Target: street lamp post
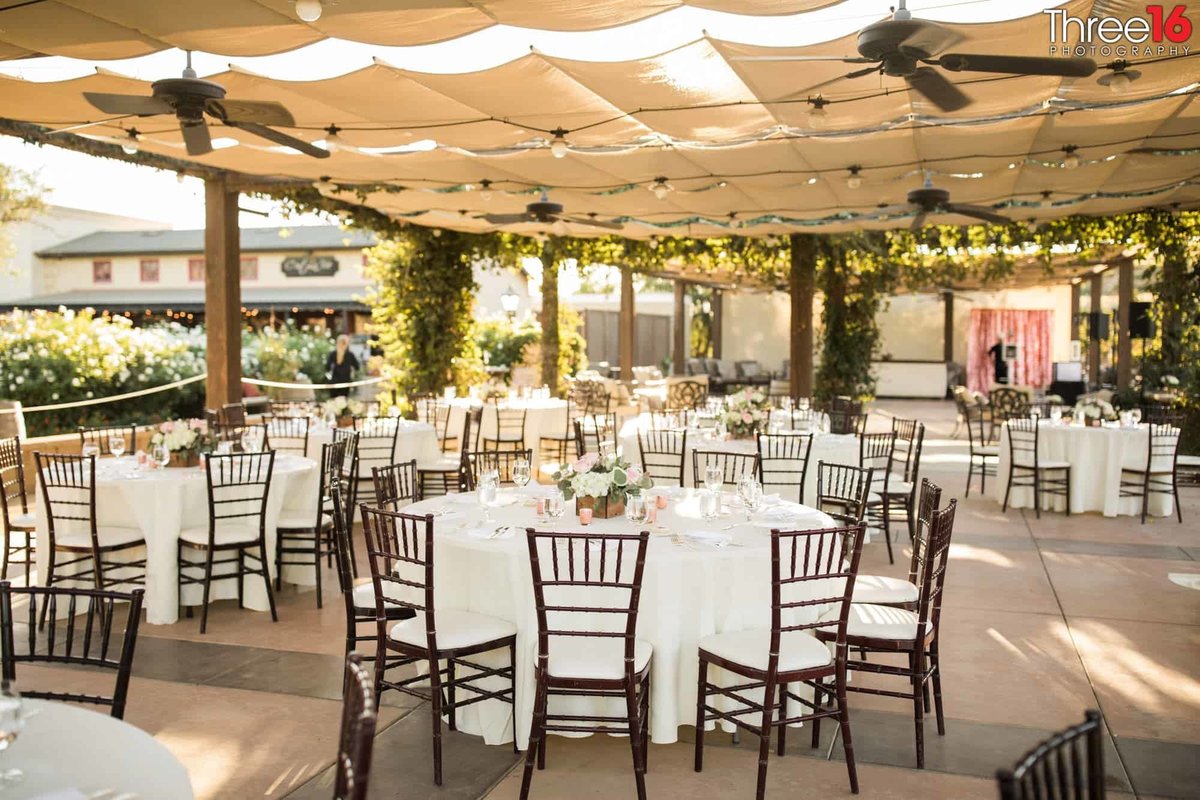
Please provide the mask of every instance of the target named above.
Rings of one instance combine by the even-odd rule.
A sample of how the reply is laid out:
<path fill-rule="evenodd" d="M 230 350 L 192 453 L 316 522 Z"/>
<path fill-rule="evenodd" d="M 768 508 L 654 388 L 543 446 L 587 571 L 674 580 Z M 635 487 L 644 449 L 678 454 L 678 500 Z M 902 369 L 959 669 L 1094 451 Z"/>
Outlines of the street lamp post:
<path fill-rule="evenodd" d="M 520 297 L 510 286 L 501 294 L 500 299 L 502 308 L 510 320 L 514 320 L 518 310 L 520 302 Z"/>

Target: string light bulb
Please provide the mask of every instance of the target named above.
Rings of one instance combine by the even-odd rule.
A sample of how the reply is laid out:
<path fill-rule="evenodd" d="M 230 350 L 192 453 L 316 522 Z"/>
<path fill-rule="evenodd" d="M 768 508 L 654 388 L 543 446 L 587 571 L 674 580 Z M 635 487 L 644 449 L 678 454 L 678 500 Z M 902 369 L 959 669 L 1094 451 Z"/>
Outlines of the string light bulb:
<path fill-rule="evenodd" d="M 862 178 L 860 174 L 861 170 L 861 166 L 855 165 L 850 167 L 849 168 L 849 175 L 846 180 L 846 187 L 852 190 L 856 190 L 860 188 L 862 184 Z"/>
<path fill-rule="evenodd" d="M 321 176 L 318 180 L 313 182 L 313 186 L 319 191 L 324 192 L 331 192 L 336 188 L 329 176 Z"/>
<path fill-rule="evenodd" d="M 743 224 L 741 220 L 737 216 L 737 212 L 731 212 L 728 214 L 729 220 L 729 226 L 736 229 L 741 228 Z"/>
<path fill-rule="evenodd" d="M 1067 145 L 1062 148 L 1065 155 L 1061 161 L 1061 167 L 1068 170 L 1072 170 L 1076 169 L 1082 164 L 1082 160 L 1077 153 L 1077 145 Z"/>
<path fill-rule="evenodd" d="M 346 148 L 346 143 L 339 135 L 340 128 L 332 124 L 326 128 L 325 144 L 325 148 L 331 152 L 335 152 Z"/>
<path fill-rule="evenodd" d="M 1052 192 L 1048 190 L 1041 191 L 1041 198 L 1039 202 L 1039 207 L 1047 209 L 1052 207 L 1053 203 L 1052 198 Z"/>
<path fill-rule="evenodd" d="M 1128 61 L 1119 60 L 1106 65 L 1114 71 L 1098 77 L 1097 82 L 1101 85 L 1106 86 L 1115 94 L 1122 94 L 1128 90 L 1131 84 L 1141 76 L 1141 71 L 1128 69 Z"/>
<path fill-rule="evenodd" d="M 128 155 L 133 155 L 139 153 L 139 133 L 136 128 L 130 128 L 127 133 L 127 139 L 121 143 L 121 147 L 124 153 Z"/>
<path fill-rule="evenodd" d="M 322 16 L 323 8 L 322 0 L 296 0 L 295 5 L 295 11 L 298 18 L 302 21 L 309 23 L 315 22 Z"/>
<path fill-rule="evenodd" d="M 818 97 L 808 99 L 810 107 L 807 115 L 809 126 L 815 129 L 821 129 L 825 128 L 828 122 L 828 115 L 825 109 L 829 102 L 819 95 Z"/>
<path fill-rule="evenodd" d="M 480 191 L 479 189 L 480 198 L 483 202 L 487 202 L 491 200 L 493 193 L 491 189 L 492 181 L 485 178 L 480 181 Z"/>
<path fill-rule="evenodd" d="M 653 184 L 649 187 L 657 199 L 661 200 L 665 200 L 668 195 L 673 191 L 673 187 L 667 182 L 667 178 L 663 176 L 659 176 L 654 180 Z"/>
<path fill-rule="evenodd" d="M 552 131 L 554 137 L 550 144 L 550 148 L 552 155 L 556 158 L 562 158 L 567 155 L 569 148 L 569 144 L 565 138 L 567 130 L 559 128 Z"/>

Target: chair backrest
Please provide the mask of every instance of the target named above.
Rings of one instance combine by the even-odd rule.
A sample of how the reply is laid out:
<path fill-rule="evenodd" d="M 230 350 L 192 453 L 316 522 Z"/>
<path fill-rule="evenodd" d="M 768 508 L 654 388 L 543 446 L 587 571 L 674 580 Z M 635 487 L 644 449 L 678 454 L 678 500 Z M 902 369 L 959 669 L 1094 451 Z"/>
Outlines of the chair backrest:
<path fill-rule="evenodd" d="M 577 457 L 581 457 L 589 452 L 602 453 L 610 447 L 615 453 L 617 432 L 615 414 L 588 414 L 575 419 L 574 424 Z"/>
<path fill-rule="evenodd" d="M 929 550 L 930 532 L 932 521 L 932 514 L 939 507 L 942 489 L 927 479 L 922 479 L 909 573 L 909 582 L 916 585 L 924 567 Z"/>
<path fill-rule="evenodd" d="M 211 548 L 219 528 L 226 526 L 254 530 L 260 539 L 265 536 L 266 518 L 271 478 L 275 456 L 273 450 L 256 453 L 237 453 L 224 455 L 210 454 L 206 460 L 206 469 L 209 509 L 209 543 Z"/>
<path fill-rule="evenodd" d="M 391 510 L 398 510 L 403 506 L 420 500 L 416 461 L 413 460 L 372 468 L 372 477 L 374 485 L 377 506 Z"/>
<path fill-rule="evenodd" d="M 136 423 L 127 425 L 120 425 L 89 427 L 80 426 L 78 430 L 81 448 L 87 444 L 92 444 L 98 447 L 102 456 L 111 454 L 110 438 L 115 437 L 121 437 L 125 442 L 125 453 L 130 454 L 136 452 Z"/>
<path fill-rule="evenodd" d="M 342 595 L 348 631 L 355 632 L 357 625 L 357 613 L 353 594 L 354 586 L 353 564 L 351 553 L 353 546 L 350 535 L 351 526 L 346 488 L 339 484 L 334 486 L 331 492 L 331 512 L 333 519 L 333 550 L 340 594 Z"/>
<path fill-rule="evenodd" d="M 1016 389 L 1000 387 L 989 391 L 989 403 L 997 419 L 1005 419 L 1011 416 L 1024 416 L 1029 414 L 1029 397 L 1023 392 Z"/>
<path fill-rule="evenodd" d="M 1142 411 L 1143 421 L 1150 423 L 1164 423 L 1177 420 L 1181 417 L 1181 411 L 1179 407 L 1171 404 L 1147 404 L 1142 406 Z"/>
<path fill-rule="evenodd" d="M 704 381 L 682 380 L 669 383 L 667 387 L 666 407 L 667 411 L 676 411 L 703 408 L 708 397 L 708 385 Z"/>
<path fill-rule="evenodd" d="M 572 388 L 572 400 L 581 413 L 607 415 L 610 411 L 611 397 L 603 381 L 587 380 L 576 380 Z"/>
<path fill-rule="evenodd" d="M 873 471 L 869 468 L 865 469 L 849 465 L 829 463 L 818 461 L 816 508 L 841 522 L 848 524 L 857 524 L 863 520 L 871 490 Z"/>
<path fill-rule="evenodd" d="M 983 407 L 974 404 L 966 406 L 964 417 L 967 429 L 970 449 L 973 453 L 979 449 L 986 446 L 988 441 L 986 427 L 987 415 Z"/>
<path fill-rule="evenodd" d="M 1023 466 L 1036 467 L 1038 463 L 1038 450 L 1039 428 L 1038 419 L 1031 417 L 1013 417 L 1008 419 L 1005 424 L 1008 432 L 1010 463 Z"/>
<path fill-rule="evenodd" d="M 373 674 L 362 666 L 362 656 L 355 651 L 347 656 L 343 695 L 343 711 L 340 729 L 333 800 L 366 800 L 377 717 L 375 706 Z"/>
<path fill-rule="evenodd" d="M 546 669 L 552 638 L 565 638 L 564 647 L 572 647 L 582 637 L 623 645 L 624 672 L 628 680 L 633 676 L 637 620 L 649 532 L 644 530 L 637 534 L 600 534 L 561 532 L 544 532 L 528 528 L 527 538 L 538 626 L 538 665 Z"/>
<path fill-rule="evenodd" d="M 2 517 L 4 531 L 10 530 L 9 521 L 10 509 L 19 508 L 21 514 L 28 513 L 28 499 L 26 488 L 22 450 L 19 437 L 15 437 L 0 439 L 0 513 Z"/>
<path fill-rule="evenodd" d="M 643 472 L 651 477 L 656 483 L 662 481 L 669 485 L 683 486 L 687 434 L 687 430 L 638 430 L 638 440 Z"/>
<path fill-rule="evenodd" d="M 527 409 L 522 408 L 513 408 L 502 406 L 496 403 L 490 403 L 484 406 L 484 415 L 477 440 L 484 442 L 486 449 L 486 443 L 501 441 L 511 442 L 516 441 L 524 442 Z M 488 435 L 483 435 L 483 430 L 487 430 Z"/>
<path fill-rule="evenodd" d="M 311 420 L 308 416 L 280 416 L 271 418 L 266 424 L 266 428 L 272 448 L 278 451 L 289 452 L 303 456 L 307 454 Z"/>
<path fill-rule="evenodd" d="M 764 490 L 774 486 L 795 488 L 795 502 L 804 503 L 805 485 L 813 438 L 813 434 L 799 433 L 765 434 L 758 433 L 756 438 L 759 461 L 759 478 Z"/>
<path fill-rule="evenodd" d="M 939 626 L 945 578 L 957 504 L 957 500 L 951 500 L 945 507 L 931 512 L 925 559 L 917 578 L 917 583 L 919 594 L 917 603 L 918 631 L 924 630 L 927 621 L 936 633 Z"/>
<path fill-rule="evenodd" d="M 1012 769 L 1000 769 L 996 774 L 1001 800 L 1104 800 L 1106 795 L 1103 733 L 1100 712 L 1096 710 L 1087 710 L 1083 722 L 1060 731 L 1040 743 L 1021 758 Z"/>
<path fill-rule="evenodd" d="M 769 649 L 768 672 L 773 674 L 778 671 L 778 656 L 783 634 L 837 627 L 836 646 L 842 659 L 846 656 L 846 628 L 855 579 L 858 571 L 865 526 L 859 524 L 846 527 L 799 531 L 771 530 L 771 569 L 772 581 L 771 640 Z M 816 611 L 832 607 L 837 613 L 836 619 L 829 615 L 804 614 L 803 610 Z M 796 618 L 808 620 L 804 622 L 793 622 Z"/>
<path fill-rule="evenodd" d="M 896 437 L 895 441 L 894 452 L 896 456 L 894 466 L 900 468 L 900 474 L 904 481 L 915 485 L 919 476 L 920 461 L 925 431 L 925 425 L 917 420 L 894 418 L 892 430 Z"/>
<path fill-rule="evenodd" d="M 1171 421 L 1161 423 L 1155 422 L 1149 423 L 1148 453 L 1147 468 L 1154 471 L 1163 472 L 1174 472 L 1177 454 L 1181 433 L 1181 427 Z"/>
<path fill-rule="evenodd" d="M 826 407 L 823 412 L 829 418 L 829 433 L 837 435 L 861 434 L 865 431 L 868 415 L 848 409 L 833 407 Z"/>
<path fill-rule="evenodd" d="M 342 486 L 342 471 L 346 456 L 347 440 L 343 438 L 322 444 L 319 468 L 319 484 L 318 501 L 316 509 L 315 530 L 321 530 L 323 517 L 329 510 L 328 506 L 333 502 L 334 491 Z"/>
<path fill-rule="evenodd" d="M 231 425 L 244 425 L 246 421 L 245 408 L 243 404 L 239 403 L 230 403 L 222 406 L 218 413 L 219 420 L 222 424 Z"/>
<path fill-rule="evenodd" d="M 240 452 L 242 448 L 242 439 L 246 432 L 255 429 L 261 431 L 263 450 L 271 449 L 271 440 L 267 423 L 249 424 L 244 422 L 238 423 L 219 422 L 209 425 L 209 431 L 218 442 L 229 442 L 235 452 Z"/>
<path fill-rule="evenodd" d="M 90 536 L 94 558 L 99 558 L 99 545 L 96 522 L 95 471 L 96 460 L 94 456 L 87 457 L 65 454 L 34 452 L 35 460 L 45 508 L 49 547 L 53 549 L 58 536 L 86 530 Z"/>
<path fill-rule="evenodd" d="M 22 689 L 22 695 L 29 697 L 108 706 L 112 717 L 123 719 L 144 594 L 140 587 L 129 593 L 58 587 L 15 587 L 6 581 L 0 583 L 0 659 L 4 681 L 16 681 L 16 663 L 60 664 L 101 668 L 117 672 L 112 696 L 67 691 L 63 692 Z M 25 621 L 18 645 L 13 604 L 14 596 L 25 599 Z M 125 615 L 116 615 L 117 603 L 127 603 Z M 44 628 L 39 623 L 39 614 L 44 620 Z"/>
<path fill-rule="evenodd" d="M 862 434 L 859 438 L 860 447 L 859 460 L 859 467 L 873 471 L 872 480 L 872 490 L 881 493 L 887 489 L 891 470 L 895 457 L 895 448 L 896 436 L 894 432 Z"/>
<path fill-rule="evenodd" d="M 385 466 L 392 463 L 399 432 L 399 418 L 356 416 L 353 421 L 355 430 L 358 434 L 356 453 L 356 471 L 353 477 L 357 480 L 370 480 L 371 470 L 377 466 Z"/>
<path fill-rule="evenodd" d="M 710 466 L 717 467 L 722 471 L 722 488 L 736 488 L 740 480 L 747 475 L 758 477 L 759 471 L 759 457 L 757 453 L 746 453 L 712 450 L 692 450 L 693 470 L 693 487 L 698 488 L 704 485 L 705 470 Z"/>
<path fill-rule="evenodd" d="M 513 477 L 513 469 L 518 461 L 523 460 L 529 464 L 532 471 L 532 450 L 512 450 L 468 452 L 464 454 L 464 491 L 472 491 L 477 487 L 482 473 L 489 470 L 497 470 L 501 486 L 516 486 Z"/>
<path fill-rule="evenodd" d="M 407 608 L 424 617 L 427 634 L 427 645 L 431 652 L 437 649 L 435 616 L 433 515 L 416 515 L 359 505 L 375 594 L 380 637 L 386 635 L 385 620 L 388 608 Z"/>

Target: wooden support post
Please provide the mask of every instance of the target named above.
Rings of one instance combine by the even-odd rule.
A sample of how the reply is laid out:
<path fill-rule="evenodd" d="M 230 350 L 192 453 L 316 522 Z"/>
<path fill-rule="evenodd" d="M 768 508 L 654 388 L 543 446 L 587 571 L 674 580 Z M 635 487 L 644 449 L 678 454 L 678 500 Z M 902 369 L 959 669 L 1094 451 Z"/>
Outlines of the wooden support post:
<path fill-rule="evenodd" d="M 241 334 L 242 322 L 240 284 L 240 242 L 238 216 L 238 191 L 230 190 L 223 174 L 205 178 L 206 219 L 205 240 L 205 310 L 207 349 L 206 403 L 209 408 L 219 408 L 224 404 L 241 402 Z"/>
<path fill-rule="evenodd" d="M 723 290 L 719 288 L 714 288 L 712 293 L 711 306 L 712 311 L 710 336 L 713 358 L 722 359 L 723 321 Z"/>
<path fill-rule="evenodd" d="M 790 234 L 790 272 L 791 330 L 789 355 L 790 359 L 790 392 L 793 397 L 811 397 L 813 393 L 813 306 L 815 289 L 817 250 L 815 236 L 808 234 Z"/>
<path fill-rule="evenodd" d="M 542 282 L 542 306 L 540 320 L 542 331 L 541 349 L 542 359 L 542 380 L 544 385 L 548 386 L 552 394 L 557 395 L 559 378 L 558 371 L 558 362 L 560 345 L 558 324 L 559 308 L 559 266 L 556 251 L 550 238 L 543 244 L 541 260 L 543 265 Z"/>
<path fill-rule="evenodd" d="M 618 340 L 619 363 L 621 380 L 630 382 L 633 378 L 635 331 L 636 320 L 633 279 L 633 271 L 626 267 L 621 269 L 620 300 Z"/>
<path fill-rule="evenodd" d="M 673 346 L 672 371 L 674 375 L 684 375 L 686 371 L 688 329 L 686 317 L 685 297 L 686 283 L 676 278 L 674 282 L 673 337 Z"/>
<path fill-rule="evenodd" d="M 1080 313 L 1081 283 L 1080 279 L 1076 279 L 1071 285 L 1071 292 L 1070 309 L 1071 319 L 1070 326 L 1071 334 L 1070 338 L 1073 342 L 1080 340 Z"/>
<path fill-rule="evenodd" d="M 1091 323 L 1089 320 L 1088 331 L 1088 379 L 1095 389 L 1100 386 L 1100 373 L 1101 343 L 1099 339 L 1094 337 Z M 1093 273 L 1090 282 L 1090 310 L 1093 315 L 1099 315 L 1102 311 L 1103 273 Z"/>
<path fill-rule="evenodd" d="M 1130 334 L 1131 308 L 1134 286 L 1134 272 L 1132 259 L 1123 259 L 1118 266 L 1118 306 L 1117 381 L 1117 389 L 1126 389 L 1131 386 L 1133 369 L 1132 354 L 1132 339 Z"/>
<path fill-rule="evenodd" d="M 943 359 L 947 364 L 954 361 L 954 292 L 946 289 L 943 293 L 944 316 L 943 333 Z"/>

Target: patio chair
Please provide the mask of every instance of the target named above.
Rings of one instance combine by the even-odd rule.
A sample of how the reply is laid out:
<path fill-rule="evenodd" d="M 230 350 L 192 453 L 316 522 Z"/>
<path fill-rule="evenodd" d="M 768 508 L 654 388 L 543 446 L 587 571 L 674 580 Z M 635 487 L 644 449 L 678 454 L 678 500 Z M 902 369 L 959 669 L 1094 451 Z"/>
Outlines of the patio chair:
<path fill-rule="evenodd" d="M 849 465 L 829 463 L 818 461 L 816 508 L 842 523 L 848 525 L 854 525 L 862 522 L 865 518 L 873 477 L 873 470 Z"/>
<path fill-rule="evenodd" d="M 907 580 L 883 575 L 858 574 L 852 602 L 894 606 L 910 609 L 914 609 L 919 598 L 918 581 L 928 554 L 929 532 L 933 511 L 938 510 L 942 489 L 923 478 Z"/>
<path fill-rule="evenodd" d="M 644 474 L 648 475 L 656 484 L 684 486 L 685 461 L 687 430 L 639 430 L 638 435 L 639 451 Z"/>
<path fill-rule="evenodd" d="M 747 453 L 713 450 L 692 450 L 693 472 L 693 488 L 700 488 L 705 486 L 704 478 L 706 469 L 711 465 L 720 468 L 722 476 L 722 489 L 736 489 L 741 479 L 747 476 L 757 477 L 759 473 L 759 457 L 757 453 Z"/>
<path fill-rule="evenodd" d="M 1006 424 L 1008 432 L 1010 459 L 1009 473 L 1002 510 L 1006 513 L 1012 488 L 1032 488 L 1034 496 L 1035 515 L 1039 520 L 1043 495 L 1062 496 L 1065 502 L 1066 515 L 1070 517 L 1071 464 L 1066 461 L 1042 459 L 1039 452 L 1039 424 L 1035 417 L 1009 419 Z"/>
<path fill-rule="evenodd" d="M 84 445 L 91 444 L 97 446 L 101 455 L 112 455 L 111 442 L 112 438 L 120 438 L 125 444 L 123 453 L 130 454 L 136 453 L 136 423 L 126 425 L 120 425 L 89 427 L 78 426 L 81 449 Z"/>
<path fill-rule="evenodd" d="M 371 675 L 362 667 L 362 657 L 356 653 L 349 653 L 346 658 L 346 664 L 343 694 L 343 710 L 339 735 L 338 753 L 335 765 L 334 800 L 367 800 L 371 760 L 377 721 L 376 704 Z"/>
<path fill-rule="evenodd" d="M 1146 521 L 1150 496 L 1156 494 L 1172 496 L 1179 523 L 1182 523 L 1182 508 L 1179 501 L 1177 453 L 1182 428 L 1170 421 L 1150 423 L 1146 461 L 1136 467 L 1121 467 L 1120 497 L 1137 497 L 1141 499 L 1140 520 L 1143 525 Z"/>
<path fill-rule="evenodd" d="M 988 419 L 983 408 L 976 406 L 967 406 L 965 420 L 968 433 L 969 445 L 968 475 L 965 496 L 969 496 L 973 476 L 977 471 L 980 477 L 980 493 L 986 493 L 986 477 L 996 475 L 999 455 L 998 447 L 988 443 L 987 425 Z"/>
<path fill-rule="evenodd" d="M 350 492 L 349 499 L 353 507 L 357 507 L 363 495 L 374 499 L 374 485 L 372 477 L 373 468 L 393 463 L 400 430 L 400 419 L 391 417 L 365 416 L 356 416 L 353 421 L 354 429 L 358 435 L 353 471 L 349 484 Z"/>
<path fill-rule="evenodd" d="M 18 663 L 54 666 L 91 667 L 116 672 L 112 696 L 75 691 L 61 691 L 21 688 L 22 697 L 108 706 L 112 718 L 123 720 L 145 589 L 138 588 L 128 593 L 64 587 L 14 587 L 6 580 L 0 583 L 0 659 L 4 681 L 16 682 Z M 23 600 L 25 621 L 19 636 L 15 632 L 14 598 Z M 48 628 L 41 627 L 37 622 L 39 616 L 49 619 Z M 125 604 L 125 614 L 117 615 L 117 603 Z"/>
<path fill-rule="evenodd" d="M 542 432 L 539 437 L 538 447 L 539 453 L 539 472 L 542 471 L 541 465 L 550 464 L 556 470 L 571 460 L 576 447 L 575 423 L 582 415 L 578 405 L 568 396 L 561 420 L 562 426 L 554 430 Z M 547 467 L 551 473 L 554 471 Z"/>
<path fill-rule="evenodd" d="M 860 446 L 859 463 L 860 468 L 871 470 L 872 477 L 871 490 L 867 505 L 868 518 L 883 531 L 890 564 L 895 562 L 890 533 L 891 504 L 889 500 L 891 491 L 892 469 L 895 459 L 896 432 L 862 434 L 859 439 Z"/>
<path fill-rule="evenodd" d="M 471 440 L 472 427 L 476 425 L 481 414 L 481 409 L 468 409 L 463 416 L 463 425 L 459 439 L 463 446 L 462 452 L 444 452 L 441 457 L 433 460 L 419 460 L 417 467 L 419 492 L 423 499 L 461 491 L 465 478 L 465 459 L 463 454 L 471 449 L 465 445 Z"/>
<path fill-rule="evenodd" d="M 407 505 L 421 500 L 416 460 L 396 463 L 381 467 L 373 467 L 372 472 L 377 507 L 395 511 Z"/>
<path fill-rule="evenodd" d="M 311 419 L 306 416 L 280 416 L 274 417 L 265 423 L 267 432 L 272 449 L 282 452 L 288 452 L 301 456 L 307 456 Z"/>
<path fill-rule="evenodd" d="M 35 545 L 36 515 L 30 510 L 25 477 L 23 456 L 19 437 L 0 439 L 0 520 L 5 539 L 0 579 L 7 580 L 10 561 L 16 556 L 16 563 L 23 564 L 27 577 L 33 564 L 33 553 Z"/>
<path fill-rule="evenodd" d="M 322 444 L 318 478 L 318 493 L 315 508 L 306 512 L 283 509 L 278 517 L 275 565 L 275 586 L 277 591 L 282 591 L 282 573 L 285 566 L 310 566 L 314 569 L 317 607 L 323 608 L 321 569 L 322 556 L 328 559 L 333 555 L 333 513 L 330 509 L 333 489 L 340 484 L 342 466 L 345 459 L 346 441 L 342 440 Z"/>
<path fill-rule="evenodd" d="M 1024 755 L 1012 769 L 999 769 L 996 776 L 1001 800 L 1103 800 L 1106 796 L 1105 778 L 1104 736 L 1101 723 L 1102 717 L 1098 710 L 1088 710 L 1082 723 L 1071 726 L 1050 736 Z"/>
<path fill-rule="evenodd" d="M 261 446 L 263 451 L 270 450 L 271 446 L 270 434 L 266 423 L 248 424 L 243 421 L 239 423 L 220 422 L 209 424 L 209 432 L 218 443 L 228 442 L 233 452 L 242 452 L 244 438 L 248 432 L 258 432 L 262 441 Z"/>
<path fill-rule="evenodd" d="M 495 404 L 486 404 L 484 408 L 475 449 L 480 451 L 517 450 L 525 450 L 525 433 L 527 417 L 527 410 L 523 408 L 505 408 Z M 487 435 L 483 435 L 484 430 L 490 431 Z M 489 418 L 492 423 L 489 428 L 488 424 Z"/>
<path fill-rule="evenodd" d="M 793 499 L 790 495 L 794 487 L 794 501 L 803 504 L 805 500 L 805 490 L 813 438 L 812 434 L 797 433 L 765 434 L 759 432 L 756 437 L 759 460 L 759 479 L 765 492 L 772 487 L 779 487 L 788 489 L 789 500 Z"/>
<path fill-rule="evenodd" d="M 499 474 L 500 486 L 516 486 L 513 476 L 514 468 L 518 461 L 524 461 L 530 466 L 530 478 L 533 479 L 532 466 L 532 450 L 510 450 L 470 452 L 464 454 L 463 462 L 464 468 L 463 472 L 464 480 L 462 491 L 474 491 L 478 486 L 480 478 L 484 471 L 495 470 Z"/>
<path fill-rule="evenodd" d="M 906 521 L 911 541 L 915 536 L 917 493 L 925 426 L 920 421 L 893 418 L 893 429 L 895 443 L 893 451 L 893 469 L 900 467 L 899 472 L 890 475 L 889 484 L 882 496 L 886 515 L 890 518 L 893 512 L 901 513 Z"/>
<path fill-rule="evenodd" d="M 445 400 L 431 396 L 418 397 L 415 401 L 415 407 L 418 421 L 426 423 L 433 427 L 442 453 L 460 445 L 456 437 L 450 436 L 449 429 L 452 407 Z"/>
<path fill-rule="evenodd" d="M 695 772 L 702 771 L 706 725 L 721 720 L 760 737 L 756 799 L 764 800 L 772 733 L 777 730 L 777 756 L 785 755 L 787 726 L 803 722 L 812 724 L 811 747 L 818 747 L 822 718 L 838 720 L 851 792 L 858 793 L 856 766 L 847 706 L 848 624 L 853 589 L 861 555 L 863 528 L 859 526 L 803 531 L 771 530 L 771 627 L 711 634 L 700 639 L 694 762 Z M 710 664 L 736 675 L 735 686 L 725 687 L 708 681 Z M 832 614 L 824 618 L 806 618 L 803 613 L 824 605 L 832 607 Z M 794 693 L 789 686 L 801 682 L 813 690 L 812 700 Z M 763 700 L 757 702 L 744 697 L 749 691 L 761 691 Z M 714 697 L 727 701 L 719 707 L 709 699 Z M 800 713 L 788 713 L 791 705 L 796 704 Z M 832 653 L 825 641 L 834 642 Z"/>
<path fill-rule="evenodd" d="M 575 452 L 576 458 L 580 458 L 587 453 L 592 452 L 603 454 L 607 451 L 616 452 L 617 444 L 616 440 L 617 430 L 615 414 L 587 414 L 574 421 L 575 439 L 576 447 Z"/>

